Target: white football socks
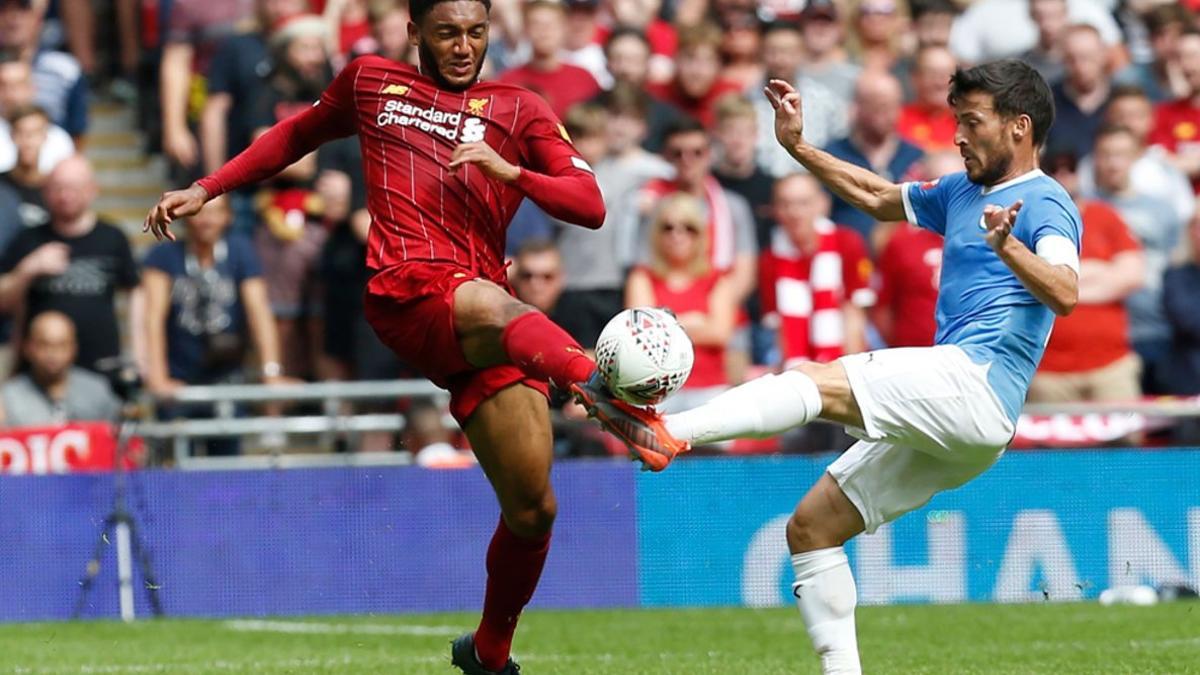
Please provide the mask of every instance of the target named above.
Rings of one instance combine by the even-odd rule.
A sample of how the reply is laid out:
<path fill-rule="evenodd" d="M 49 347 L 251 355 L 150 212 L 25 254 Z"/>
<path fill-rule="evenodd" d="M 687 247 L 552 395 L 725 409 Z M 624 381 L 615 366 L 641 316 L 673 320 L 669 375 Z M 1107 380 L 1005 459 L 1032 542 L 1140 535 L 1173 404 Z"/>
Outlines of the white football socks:
<path fill-rule="evenodd" d="M 665 416 L 666 427 L 675 437 L 699 445 L 738 438 L 765 438 L 776 435 L 794 427 L 809 423 L 819 415 L 823 405 L 820 393 L 813 379 L 799 371 L 792 370 L 777 374 L 771 374 L 749 381 L 720 394 L 704 405 L 681 413 Z"/>
<path fill-rule="evenodd" d="M 856 606 L 856 586 L 845 554 L 841 546 L 816 550 L 792 555 L 792 563 L 795 575 L 793 593 L 813 645 L 820 657 L 824 675 L 861 675 L 861 668 L 857 645 L 854 611 Z"/>

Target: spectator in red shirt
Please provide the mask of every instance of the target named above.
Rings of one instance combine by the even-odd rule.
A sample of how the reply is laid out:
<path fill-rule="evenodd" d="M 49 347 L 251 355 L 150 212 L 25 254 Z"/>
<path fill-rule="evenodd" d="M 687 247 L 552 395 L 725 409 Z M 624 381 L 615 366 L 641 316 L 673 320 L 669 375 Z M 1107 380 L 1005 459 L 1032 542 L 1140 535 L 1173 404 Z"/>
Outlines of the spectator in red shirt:
<path fill-rule="evenodd" d="M 882 223 L 873 230 L 871 245 L 878 252 L 878 299 L 871 313 L 872 324 L 888 347 L 930 346 L 934 344 L 936 333 L 935 313 L 940 284 L 940 275 L 944 241 L 940 235 L 906 222 L 899 222 L 893 228 Z M 924 178 L 931 180 L 963 170 L 963 161 L 958 151 L 945 151 L 927 156 L 924 161 Z"/>
<path fill-rule="evenodd" d="M 1046 403 L 1081 401 L 1129 401 L 1140 397 L 1140 360 L 1131 348 L 1125 299 L 1143 286 L 1145 261 L 1140 245 L 1118 213 L 1111 207 L 1098 200 L 1077 200 L 1084 224 L 1079 274 L 1079 302 L 1072 315 L 1057 318 L 1042 360 L 1028 392 L 1028 401 Z M 1075 161 L 1070 156 L 1048 156 L 1043 162 L 1044 169 L 1074 195 L 1079 195 Z"/>
<path fill-rule="evenodd" d="M 1192 31 L 1181 36 L 1177 42 L 1181 69 L 1190 91 L 1190 95 L 1172 102 L 1161 104 L 1157 107 L 1155 125 L 1150 138 L 1150 142 L 1163 147 L 1171 153 L 1176 166 L 1191 178 L 1194 192 L 1200 193 L 1200 32 Z"/>
<path fill-rule="evenodd" d="M 790 368 L 800 361 L 830 362 L 843 355 L 866 349 L 866 309 L 874 303 L 875 295 L 870 286 L 872 268 L 863 239 L 852 229 L 836 225 L 828 219 L 830 199 L 817 181 L 810 174 L 790 174 L 775 183 L 773 205 L 777 225 L 770 248 L 761 255 L 759 288 L 765 321 L 778 328 L 783 367 Z"/>
<path fill-rule="evenodd" d="M 524 5 L 525 28 L 531 50 L 530 60 L 527 64 L 507 71 L 500 76 L 499 81 L 524 87 L 538 93 L 546 99 L 557 116 L 562 119 L 572 105 L 590 99 L 601 91 L 595 79 L 586 69 L 566 63 L 561 59 L 566 43 L 566 17 L 564 4 L 551 0 L 532 0 Z"/>
<path fill-rule="evenodd" d="M 915 56 L 911 79 L 916 101 L 902 107 L 897 124 L 897 130 L 901 137 L 928 152 L 953 149 L 956 126 L 954 114 L 947 101 L 949 82 L 957 66 L 954 56 L 947 48 L 940 46 L 921 47 Z"/>
<path fill-rule="evenodd" d="M 707 401 L 725 389 L 729 383 L 725 368 L 725 351 L 733 334 L 737 310 L 736 292 L 729 277 L 714 269 L 708 259 L 708 222 L 703 201 L 685 193 L 675 193 L 661 200 L 650 228 L 651 263 L 647 266 L 635 268 L 629 275 L 625 298 L 627 307 L 655 306 L 668 308 L 675 313 L 694 345 L 695 359 L 691 374 L 680 392 L 666 401 L 661 410 L 684 410 Z"/>
<path fill-rule="evenodd" d="M 650 93 L 672 104 L 687 114 L 697 119 L 707 128 L 711 128 L 715 120 L 714 109 L 716 101 L 724 95 L 741 91 L 739 83 L 720 78 L 721 67 L 720 50 L 722 39 L 720 29 L 710 23 L 702 23 L 680 29 L 675 78 L 670 83 L 649 86 Z"/>

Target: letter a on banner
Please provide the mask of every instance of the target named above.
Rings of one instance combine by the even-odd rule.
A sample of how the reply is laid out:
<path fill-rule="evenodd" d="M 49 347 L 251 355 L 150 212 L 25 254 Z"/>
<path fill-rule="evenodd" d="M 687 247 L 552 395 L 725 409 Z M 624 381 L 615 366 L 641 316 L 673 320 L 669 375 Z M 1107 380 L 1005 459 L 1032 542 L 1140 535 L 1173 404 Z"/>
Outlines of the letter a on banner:
<path fill-rule="evenodd" d="M 1049 510 L 1028 510 L 1017 512 L 994 589 L 993 600 L 1000 602 L 1025 602 L 1038 600 L 1075 601 L 1083 598 L 1073 557 L 1062 532 L 1057 516 Z M 1035 587 L 1035 574 L 1041 574 L 1039 585 Z"/>

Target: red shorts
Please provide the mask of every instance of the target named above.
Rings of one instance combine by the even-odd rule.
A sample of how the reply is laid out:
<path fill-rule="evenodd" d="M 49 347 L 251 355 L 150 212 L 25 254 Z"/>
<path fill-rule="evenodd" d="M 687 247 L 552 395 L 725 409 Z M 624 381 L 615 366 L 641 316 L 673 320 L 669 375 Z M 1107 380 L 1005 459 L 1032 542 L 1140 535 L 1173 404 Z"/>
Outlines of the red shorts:
<path fill-rule="evenodd" d="M 482 277 L 462 267 L 448 263 L 414 262 L 391 267 L 374 275 L 368 283 L 364 303 L 365 316 L 380 339 L 405 363 L 451 394 L 450 412 L 462 426 L 482 402 L 511 385 L 521 382 L 548 396 L 548 383 L 530 378 L 515 366 L 509 364 L 482 368 L 470 364 L 463 353 L 454 324 L 454 294 L 459 285 Z"/>

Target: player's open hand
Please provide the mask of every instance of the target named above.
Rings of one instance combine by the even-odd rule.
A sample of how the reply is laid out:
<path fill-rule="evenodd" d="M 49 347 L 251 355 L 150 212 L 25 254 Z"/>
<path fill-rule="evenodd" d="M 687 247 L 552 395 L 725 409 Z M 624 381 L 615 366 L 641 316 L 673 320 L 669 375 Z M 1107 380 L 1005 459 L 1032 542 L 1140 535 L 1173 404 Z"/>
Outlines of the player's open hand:
<path fill-rule="evenodd" d="M 791 84 L 783 80 L 771 79 L 763 90 L 775 111 L 775 132 L 778 142 L 787 149 L 795 148 L 802 144 L 803 118 L 801 108 L 801 99 L 799 94 Z"/>
<path fill-rule="evenodd" d="M 144 222 L 143 232 L 151 232 L 160 241 L 164 236 L 174 242 L 176 238 L 169 228 L 174 219 L 193 215 L 198 212 L 209 199 L 209 195 L 205 189 L 195 183 L 185 189 L 167 192 L 163 194 L 159 201 L 149 212 Z"/>
<path fill-rule="evenodd" d="M 500 155 L 485 142 L 481 141 L 460 144 L 454 149 L 449 166 L 451 173 L 455 173 L 463 164 L 471 164 L 476 166 L 488 177 L 508 183 L 516 180 L 520 174 L 520 168 L 503 159 Z"/>
<path fill-rule="evenodd" d="M 987 242 L 994 250 L 999 251 L 1004 247 L 1010 235 L 1018 213 L 1024 203 L 1019 200 L 1007 208 L 993 204 L 985 205 L 982 224 L 985 230 L 985 238 Z"/>

